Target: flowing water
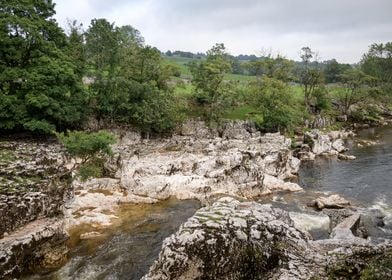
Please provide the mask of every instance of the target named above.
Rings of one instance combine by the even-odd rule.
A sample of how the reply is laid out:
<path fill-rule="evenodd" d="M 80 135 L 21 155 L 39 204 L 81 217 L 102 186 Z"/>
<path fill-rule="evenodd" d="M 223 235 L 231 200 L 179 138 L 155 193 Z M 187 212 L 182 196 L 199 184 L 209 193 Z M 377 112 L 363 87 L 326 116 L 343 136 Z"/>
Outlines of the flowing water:
<path fill-rule="evenodd" d="M 350 153 L 358 158 L 353 161 L 341 161 L 320 157 L 313 163 L 305 164 L 300 173 L 300 183 L 307 189 L 312 189 L 324 192 L 337 192 L 348 198 L 366 206 L 373 205 L 381 202 L 385 203 L 392 202 L 392 183 L 391 179 L 392 173 L 392 128 L 373 128 L 360 131 L 357 138 L 367 140 L 376 141 L 377 144 L 363 147 L 359 147 L 350 141 L 351 147 Z"/>
<path fill-rule="evenodd" d="M 71 249 L 70 260 L 66 265 L 57 271 L 46 275 L 36 275 L 28 279 L 140 279 L 148 270 L 153 261 L 158 255 L 163 239 L 176 231 L 181 223 L 191 216 L 201 205 L 195 201 L 184 201 L 170 200 L 153 205 L 134 205 L 122 206 L 119 215 L 119 222 L 110 229 L 102 230 L 102 236 L 87 240 L 79 239 L 80 233 L 85 232 L 86 228 L 77 228 L 71 234 L 69 245 Z M 371 216 L 374 210 L 381 211 L 385 216 L 385 227 L 375 229 L 370 233 L 379 237 L 392 237 L 392 127 L 366 129 L 360 132 L 356 140 L 349 140 L 350 152 L 358 158 L 353 161 L 340 161 L 335 158 L 319 157 L 313 162 L 309 162 L 303 165 L 300 171 L 300 183 L 306 191 L 300 193 L 275 196 L 273 204 L 290 211 L 314 214 L 314 211 L 306 207 L 307 202 L 317 197 L 322 193 L 338 193 L 353 202 L 353 204 L 363 209 L 364 213 Z M 315 227 L 313 234 L 316 238 L 328 238 L 328 228 L 317 231 L 317 223 L 322 223 L 310 215 L 309 220 L 310 228 Z M 361 139 L 377 141 L 377 145 L 358 147 L 358 143 Z"/>
<path fill-rule="evenodd" d="M 25 278 L 28 279 L 39 279 L 56 280 L 81 279 L 85 280 L 114 279 L 139 279 L 146 273 L 153 262 L 158 256 L 163 240 L 167 237 L 176 232 L 179 226 L 195 213 L 195 211 L 200 207 L 200 203 L 192 200 L 184 201 L 173 200 L 163 202 L 151 205 L 147 204 L 133 205 L 125 205 L 121 206 L 118 215 L 120 221 L 108 229 L 100 230 L 102 235 L 95 238 L 84 240 L 80 240 L 80 233 L 90 230 L 82 227 L 76 228 L 70 232 L 71 237 L 68 244 L 71 250 L 70 254 L 70 258 L 67 264 L 57 271 L 45 275 L 39 274 Z"/>
<path fill-rule="evenodd" d="M 323 157 L 319 157 L 315 161 L 303 165 L 299 174 L 300 182 L 307 192 L 315 192 L 338 193 L 358 206 L 364 209 L 364 213 L 370 215 L 374 214 L 374 210 L 380 210 L 385 216 L 384 221 L 386 226 L 380 229 L 384 233 L 384 237 L 392 237 L 392 127 L 378 127 L 361 130 L 355 139 L 347 142 L 350 148 L 350 154 L 356 155 L 357 159 L 352 161 L 344 161 Z M 366 145 L 362 140 L 375 142 L 375 145 Z M 380 231 L 378 234 L 383 235 Z"/>
<path fill-rule="evenodd" d="M 355 138 L 347 141 L 347 144 L 350 149 L 349 154 L 355 155 L 358 159 L 351 161 L 339 160 L 333 157 L 317 157 L 315 161 L 304 162 L 301 167 L 299 174 L 299 184 L 304 188 L 304 192 L 275 196 L 273 204 L 281 208 L 291 211 L 312 214 L 318 213 L 305 205 L 322 194 L 338 194 L 349 200 L 354 205 L 359 207 L 364 219 L 370 223 L 374 222 L 374 216 L 383 214 L 385 226 L 379 227 L 370 225 L 369 234 L 373 237 L 392 238 L 392 133 L 392 127 L 380 127 L 361 130 Z M 328 228 L 323 231 L 316 232 L 312 235 L 316 238 L 328 238 Z M 315 223 L 310 218 L 308 223 Z M 372 145 L 365 144 L 371 141 Z M 317 224 L 313 225 L 317 228 Z"/>

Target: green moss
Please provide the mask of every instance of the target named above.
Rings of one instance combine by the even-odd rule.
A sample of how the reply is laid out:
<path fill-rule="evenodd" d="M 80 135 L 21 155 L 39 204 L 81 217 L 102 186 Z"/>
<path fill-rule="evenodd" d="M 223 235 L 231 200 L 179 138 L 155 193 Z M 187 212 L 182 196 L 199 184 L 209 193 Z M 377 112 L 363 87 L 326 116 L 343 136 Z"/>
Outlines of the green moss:
<path fill-rule="evenodd" d="M 382 254 L 374 255 L 361 255 L 361 253 L 357 253 L 352 256 L 344 258 L 337 263 L 333 266 L 328 268 L 328 275 L 329 279 L 347 279 L 370 280 L 375 280 L 392 279 L 392 249 Z"/>
<path fill-rule="evenodd" d="M 6 149 L 4 149 L 0 148 L 0 163 L 5 162 L 3 163 L 8 163 L 13 161 L 17 158 L 16 157 L 13 151 Z"/>

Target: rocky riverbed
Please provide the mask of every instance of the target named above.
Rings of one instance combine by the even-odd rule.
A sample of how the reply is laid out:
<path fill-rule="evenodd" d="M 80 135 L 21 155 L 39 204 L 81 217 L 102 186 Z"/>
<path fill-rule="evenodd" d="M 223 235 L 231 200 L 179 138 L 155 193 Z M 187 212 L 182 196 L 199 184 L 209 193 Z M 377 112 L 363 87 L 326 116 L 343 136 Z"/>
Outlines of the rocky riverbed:
<path fill-rule="evenodd" d="M 18 276 L 23 271 L 43 267 L 49 270 L 66 261 L 67 250 L 63 248 L 67 232 L 77 233 L 79 239 L 93 239 L 99 237 L 103 229 L 117 225 L 120 218 L 121 205 L 132 203 L 154 203 L 172 198 L 181 199 L 196 199 L 209 207 L 226 209 L 224 215 L 211 218 L 226 221 L 245 214 L 246 227 L 256 222 L 260 235 L 266 233 L 260 227 L 268 228 L 270 222 L 280 220 L 281 236 L 273 230 L 267 235 L 280 244 L 263 239 L 257 241 L 249 237 L 250 231 L 246 228 L 234 245 L 226 239 L 226 255 L 212 261 L 216 266 L 200 271 L 201 259 L 187 263 L 190 268 L 184 279 L 190 279 L 198 273 L 206 279 L 216 279 L 219 272 L 226 279 L 245 279 L 241 275 L 255 279 L 264 275 L 291 277 L 303 275 L 303 279 L 311 278 L 313 266 L 306 256 L 300 256 L 301 252 L 315 255 L 316 247 L 306 231 L 309 227 L 309 219 L 324 219 L 328 232 L 333 238 L 350 240 L 348 247 L 363 244 L 369 252 L 380 252 L 380 248 L 366 241 L 362 222 L 355 209 L 344 212 L 325 212 L 320 216 L 286 212 L 256 203 L 240 204 L 245 200 L 258 200 L 276 194 L 302 191 L 301 187 L 295 183 L 301 161 L 312 160 L 317 156 L 335 156 L 341 159 L 352 159 L 344 145 L 343 139 L 353 136 L 351 132 L 336 131 L 325 133 L 315 130 L 305 133 L 297 149 L 293 150 L 291 140 L 277 134 L 260 134 L 251 122 L 228 122 L 215 129 L 207 128 L 202 122 L 192 121 L 183 126 L 179 133 L 169 138 L 143 139 L 139 133 L 127 130 L 113 130 L 119 141 L 114 147 L 114 156 L 104 165 L 110 177 L 92 179 L 85 182 L 74 180 L 71 186 L 67 180 L 59 182 L 54 175 L 67 168 L 67 159 L 56 144 L 34 144 L 28 153 L 21 148 L 30 145 L 24 142 L 3 144 L 7 146 L 17 145 L 8 154 L 3 164 L 6 170 L 19 170 L 12 167 L 23 158 L 25 163 L 19 166 L 27 172 L 11 171 L 19 175 L 40 174 L 42 180 L 33 185 L 26 178 L 27 191 L 16 194 L 18 207 L 27 207 L 28 216 L 8 209 L 8 201 L 2 209 L 4 219 L 10 222 L 11 212 L 22 222 L 4 230 L 6 236 L 1 241 L 1 260 L 0 267 L 4 267 L 2 277 Z M 314 201 L 312 205 L 318 208 L 344 208 L 351 205 L 343 197 L 326 196 Z M 302 247 L 296 247 L 298 255 L 293 259 L 309 262 L 309 266 L 291 266 L 290 256 L 274 246 L 291 246 L 297 241 Z M 215 239 L 223 241 L 239 229 L 235 227 L 215 227 Z M 202 237 L 196 245 L 211 251 L 209 257 L 213 258 L 215 250 L 209 240 Z M 145 278 L 160 279 L 162 273 L 156 263 Z M 34 193 L 41 206 L 19 202 Z M 232 268 L 238 267 L 238 275 L 227 267 L 220 268 L 222 257 L 230 261 Z M 162 257 L 169 243 L 165 242 L 158 263 L 167 268 L 170 264 Z M 255 211 L 270 213 L 274 218 L 251 217 Z M 329 263 L 328 252 L 323 248 L 319 260 Z M 268 256 L 260 253 L 260 248 L 265 248 L 266 252 L 278 250 L 278 255 Z M 333 250 L 343 250 L 343 242 L 331 241 L 335 246 Z M 17 259 L 13 256 L 20 251 L 34 252 Z M 15 244 L 14 240 L 22 240 L 28 250 L 22 249 Z M 238 257 L 231 256 L 230 249 L 242 252 Z M 247 209 L 247 214 L 238 213 L 238 205 Z M 328 275 L 325 266 L 319 264 L 317 269 Z M 190 221 L 197 219 L 204 210 L 200 210 Z M 245 259 L 244 268 L 236 262 Z M 187 227 L 188 221 L 177 234 L 182 234 L 182 229 Z M 56 190 L 56 194 L 49 194 L 49 190 Z M 6 200 L 14 196 L 7 193 Z M 290 241 L 291 233 L 297 237 Z M 204 228 L 200 222 L 197 227 Z M 45 197 L 49 197 L 50 201 L 46 202 Z M 11 178 L 8 173 L 4 178 Z M 53 188 L 55 183 L 60 188 Z M 218 199 L 220 204 L 214 204 Z"/>
<path fill-rule="evenodd" d="M 70 198 L 70 178 L 59 179 L 58 174 L 65 172 L 67 161 L 62 152 L 60 146 L 55 143 L 45 143 L 34 141 L 21 140 L 17 141 L 0 141 L 0 269 L 0 278 L 6 279 L 20 275 L 23 271 L 44 268 L 56 267 L 64 263 L 67 257 L 66 250 L 64 250 L 64 241 L 68 238 L 63 217 L 64 205 Z"/>
<path fill-rule="evenodd" d="M 274 208 L 267 204 L 261 204 L 253 202 L 240 202 L 231 198 L 222 198 L 211 206 L 198 210 L 196 214 L 180 227 L 177 233 L 168 238 L 164 242 L 158 259 L 142 280 L 185 279 L 332 279 L 336 279 L 340 277 L 344 279 L 357 279 L 367 267 L 368 263 L 391 251 L 392 243 L 388 241 L 378 244 L 373 244 L 367 240 L 355 236 L 359 221 L 359 215 L 355 214 L 344 219 L 333 228 L 330 239 L 313 241 L 308 233 L 297 228 L 286 211 Z M 390 270 L 382 271 L 381 267 L 376 279 L 389 279 L 392 275 Z"/>

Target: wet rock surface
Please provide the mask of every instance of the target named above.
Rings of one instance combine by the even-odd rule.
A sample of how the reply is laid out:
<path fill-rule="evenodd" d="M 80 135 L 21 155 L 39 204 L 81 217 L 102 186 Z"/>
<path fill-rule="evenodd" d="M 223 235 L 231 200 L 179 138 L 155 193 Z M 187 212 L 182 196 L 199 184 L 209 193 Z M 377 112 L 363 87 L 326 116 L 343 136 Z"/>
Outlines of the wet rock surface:
<path fill-rule="evenodd" d="M 30 141 L 16 141 L 14 142 L 0 142 L 0 238 L 5 233 L 9 233 L 26 224 L 37 219 L 61 214 L 63 206 L 69 191 L 67 181 L 57 179 L 58 174 L 64 172 L 66 160 L 63 156 L 58 145 L 51 143 L 41 143 Z"/>
<path fill-rule="evenodd" d="M 317 210 L 321 210 L 325 208 L 339 209 L 347 207 L 351 205 L 349 201 L 337 194 L 333 194 L 335 195 L 326 196 L 322 196 L 308 203 L 308 206 L 316 208 Z"/>
<path fill-rule="evenodd" d="M 64 262 L 66 249 L 63 244 L 67 236 L 64 230 L 63 221 L 59 221 L 63 215 L 64 205 L 70 195 L 70 190 L 67 178 L 58 179 L 58 174 L 62 174 L 67 170 L 65 166 L 67 162 L 59 146 L 55 143 L 24 140 L 11 141 L 0 141 L 0 279 L 10 279 L 34 268 L 47 269 L 59 266 Z M 56 251 L 56 247 L 62 248 Z"/>
<path fill-rule="evenodd" d="M 0 239 L 0 279 L 13 279 L 20 276 L 27 271 L 44 271 L 59 267 L 67 260 L 67 255 L 68 251 L 64 244 L 68 236 L 64 229 L 64 221 L 61 219 L 41 219 L 30 223 L 4 238 Z"/>
<path fill-rule="evenodd" d="M 222 198 L 211 206 L 198 210 L 196 214 L 180 227 L 178 232 L 165 240 L 158 259 L 143 280 L 167 279 L 327 279 L 343 261 L 349 259 L 353 262 L 353 256 L 362 255 L 371 258 L 382 255 L 385 251 L 391 248 L 391 243 L 383 243 L 375 246 L 367 240 L 355 237 L 330 239 L 316 241 L 312 241 L 307 233 L 296 228 L 288 213 L 282 210 L 273 208 L 269 205 L 263 205 L 253 202 L 241 202 L 228 198 Z M 356 216 L 339 224 L 336 228 L 343 229 L 351 229 L 356 222 Z M 352 271 L 352 276 L 358 275 L 364 267 L 362 260 L 358 260 L 359 267 L 357 271 Z"/>

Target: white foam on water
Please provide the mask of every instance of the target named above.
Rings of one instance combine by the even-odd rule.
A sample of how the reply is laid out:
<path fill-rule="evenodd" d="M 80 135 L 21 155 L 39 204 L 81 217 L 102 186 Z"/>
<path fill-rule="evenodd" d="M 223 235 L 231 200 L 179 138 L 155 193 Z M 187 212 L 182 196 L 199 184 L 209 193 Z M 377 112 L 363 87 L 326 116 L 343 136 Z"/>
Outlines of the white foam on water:
<path fill-rule="evenodd" d="M 289 214 L 291 219 L 292 219 L 296 228 L 307 231 L 316 230 L 324 230 L 328 231 L 329 230 L 330 222 L 330 218 L 326 215 L 316 215 L 304 213 L 294 212 L 290 212 Z"/>
<path fill-rule="evenodd" d="M 372 206 L 367 209 L 372 210 L 379 210 L 384 216 L 383 220 L 385 225 L 385 227 L 380 229 L 385 232 L 392 233 L 392 205 L 386 203 L 386 201 L 385 197 L 381 197 L 376 200 Z"/>

